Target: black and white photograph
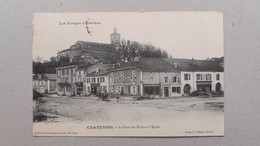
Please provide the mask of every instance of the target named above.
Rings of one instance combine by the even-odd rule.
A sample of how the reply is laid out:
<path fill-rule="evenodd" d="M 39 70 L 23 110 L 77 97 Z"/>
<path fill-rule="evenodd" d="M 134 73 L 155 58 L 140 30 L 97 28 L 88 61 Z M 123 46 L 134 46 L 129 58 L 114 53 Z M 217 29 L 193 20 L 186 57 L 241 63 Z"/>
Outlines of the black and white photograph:
<path fill-rule="evenodd" d="M 156 137 L 224 136 L 224 59 L 223 16 L 222 12 L 172 12 L 106 12 L 72 13 L 33 13 L 32 67 L 33 107 L 33 136 L 77 136 Z"/>

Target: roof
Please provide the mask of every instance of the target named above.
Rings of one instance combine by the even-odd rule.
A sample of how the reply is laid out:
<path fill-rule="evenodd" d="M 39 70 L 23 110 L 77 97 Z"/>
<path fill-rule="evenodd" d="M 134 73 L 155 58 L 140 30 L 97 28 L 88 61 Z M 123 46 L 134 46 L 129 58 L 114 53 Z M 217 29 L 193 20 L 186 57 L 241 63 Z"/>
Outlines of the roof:
<path fill-rule="evenodd" d="M 36 74 L 33 76 L 33 80 L 56 80 L 57 77 L 56 74 Z"/>
<path fill-rule="evenodd" d="M 166 61 L 161 58 L 140 58 L 140 60 L 135 62 L 125 62 L 119 63 L 121 64 L 117 66 L 113 69 L 110 70 L 119 70 L 127 68 L 136 68 L 142 71 L 153 72 L 174 72 L 179 71 L 179 68 L 177 68 L 170 63 Z"/>
<path fill-rule="evenodd" d="M 98 72 L 93 72 L 89 74 L 87 74 L 87 78 L 88 77 L 101 76 L 106 75 L 108 72 L 109 71 L 101 70 Z"/>
<path fill-rule="evenodd" d="M 103 43 L 95 42 L 81 41 L 77 41 L 76 43 L 69 48 L 67 49 L 62 50 L 59 52 L 57 53 L 61 53 L 73 50 L 79 50 L 83 49 L 81 47 L 83 46 L 84 48 L 88 46 L 86 45 L 95 45 L 102 46 L 115 47 L 115 45 L 113 44 Z"/>
<path fill-rule="evenodd" d="M 65 51 L 70 51 L 70 48 L 62 50 L 61 51 L 57 53 L 67 52 Z"/>
<path fill-rule="evenodd" d="M 88 76 L 99 76 L 106 75 L 108 72 L 108 70 L 113 68 L 114 66 L 114 64 L 102 64 L 98 63 L 100 64 L 95 64 L 89 67 L 91 68 L 95 67 L 93 68 L 98 68 L 98 72 L 96 71 L 88 73 Z"/>
<path fill-rule="evenodd" d="M 96 45 L 109 46 L 115 46 L 112 44 L 104 43 L 94 42 L 82 41 L 78 41 L 74 44 L 78 44 L 79 43 L 83 45 Z"/>
<path fill-rule="evenodd" d="M 33 100 L 35 100 L 39 98 L 40 97 L 44 97 L 44 96 L 35 90 L 33 88 Z"/>
<path fill-rule="evenodd" d="M 224 62 L 220 60 L 201 60 L 189 59 L 171 58 L 166 58 L 162 59 L 172 64 L 177 63 L 178 68 L 182 71 L 208 71 L 219 72 L 223 72 L 224 70 L 223 64 Z"/>

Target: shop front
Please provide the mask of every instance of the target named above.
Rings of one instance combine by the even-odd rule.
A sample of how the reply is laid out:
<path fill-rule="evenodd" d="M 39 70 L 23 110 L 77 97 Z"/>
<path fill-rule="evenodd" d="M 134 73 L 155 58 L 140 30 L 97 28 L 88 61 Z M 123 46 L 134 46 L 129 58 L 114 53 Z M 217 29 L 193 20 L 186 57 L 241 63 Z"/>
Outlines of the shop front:
<path fill-rule="evenodd" d="M 196 82 L 197 86 L 197 91 L 202 92 L 211 92 L 212 90 L 212 82 L 210 81 L 198 81 Z"/>
<path fill-rule="evenodd" d="M 144 92 L 143 94 L 145 95 L 149 95 L 153 94 L 156 95 L 160 95 L 160 84 L 143 84 L 144 89 L 143 93 Z"/>
<path fill-rule="evenodd" d="M 97 95 L 95 94 L 100 93 L 101 93 L 100 86 L 100 84 L 98 83 L 95 83 L 91 84 L 91 94 Z"/>

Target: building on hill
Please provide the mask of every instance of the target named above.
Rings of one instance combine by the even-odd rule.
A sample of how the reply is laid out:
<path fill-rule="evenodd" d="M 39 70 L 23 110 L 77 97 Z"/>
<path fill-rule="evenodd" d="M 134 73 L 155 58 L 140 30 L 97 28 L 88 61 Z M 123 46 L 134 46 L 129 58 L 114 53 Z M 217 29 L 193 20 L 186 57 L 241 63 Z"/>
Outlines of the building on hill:
<path fill-rule="evenodd" d="M 34 74 L 33 77 L 33 89 L 40 93 L 55 93 L 56 91 L 56 74 Z"/>
<path fill-rule="evenodd" d="M 175 65 L 177 68 L 181 70 L 181 79 L 182 87 L 181 85 L 182 93 L 183 94 L 188 95 L 193 92 L 195 91 L 202 92 L 223 92 L 224 90 L 224 68 L 223 66 L 224 62 L 215 63 L 217 62 L 213 60 L 204 60 L 184 59 L 180 59 L 168 58 L 163 60 Z"/>
<path fill-rule="evenodd" d="M 116 50 L 118 49 L 120 41 L 120 35 L 115 28 L 113 33 L 110 35 L 111 39 L 111 44 L 94 42 L 82 41 L 78 41 L 68 49 L 63 50 L 57 53 L 57 57 L 58 61 L 61 57 L 68 57 L 72 60 L 74 60 L 76 58 L 92 57 L 92 58 L 104 63 L 114 63 L 120 59 L 119 53 Z"/>
<path fill-rule="evenodd" d="M 181 74 L 180 70 L 164 60 L 159 58 L 141 58 L 134 62 L 123 62 L 117 65 L 115 68 L 110 70 L 108 74 L 109 83 L 109 87 L 108 89 L 109 93 L 116 92 L 122 95 L 135 95 L 139 96 L 146 95 L 151 95 L 151 94 L 160 96 L 164 97 L 175 96 L 181 96 L 181 82 L 180 78 Z"/>

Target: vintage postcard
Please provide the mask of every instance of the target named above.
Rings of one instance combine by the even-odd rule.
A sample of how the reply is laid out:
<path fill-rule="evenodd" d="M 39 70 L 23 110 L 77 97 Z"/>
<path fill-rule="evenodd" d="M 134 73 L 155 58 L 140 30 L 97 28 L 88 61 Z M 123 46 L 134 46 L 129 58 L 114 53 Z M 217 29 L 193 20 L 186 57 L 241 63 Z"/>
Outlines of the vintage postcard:
<path fill-rule="evenodd" d="M 95 13 L 33 13 L 33 55 L 32 59 L 33 67 L 32 81 L 33 95 L 33 136 L 100 136 L 153 137 L 224 136 L 224 53 L 223 30 L 223 14 L 219 12 L 97 12 Z"/>

